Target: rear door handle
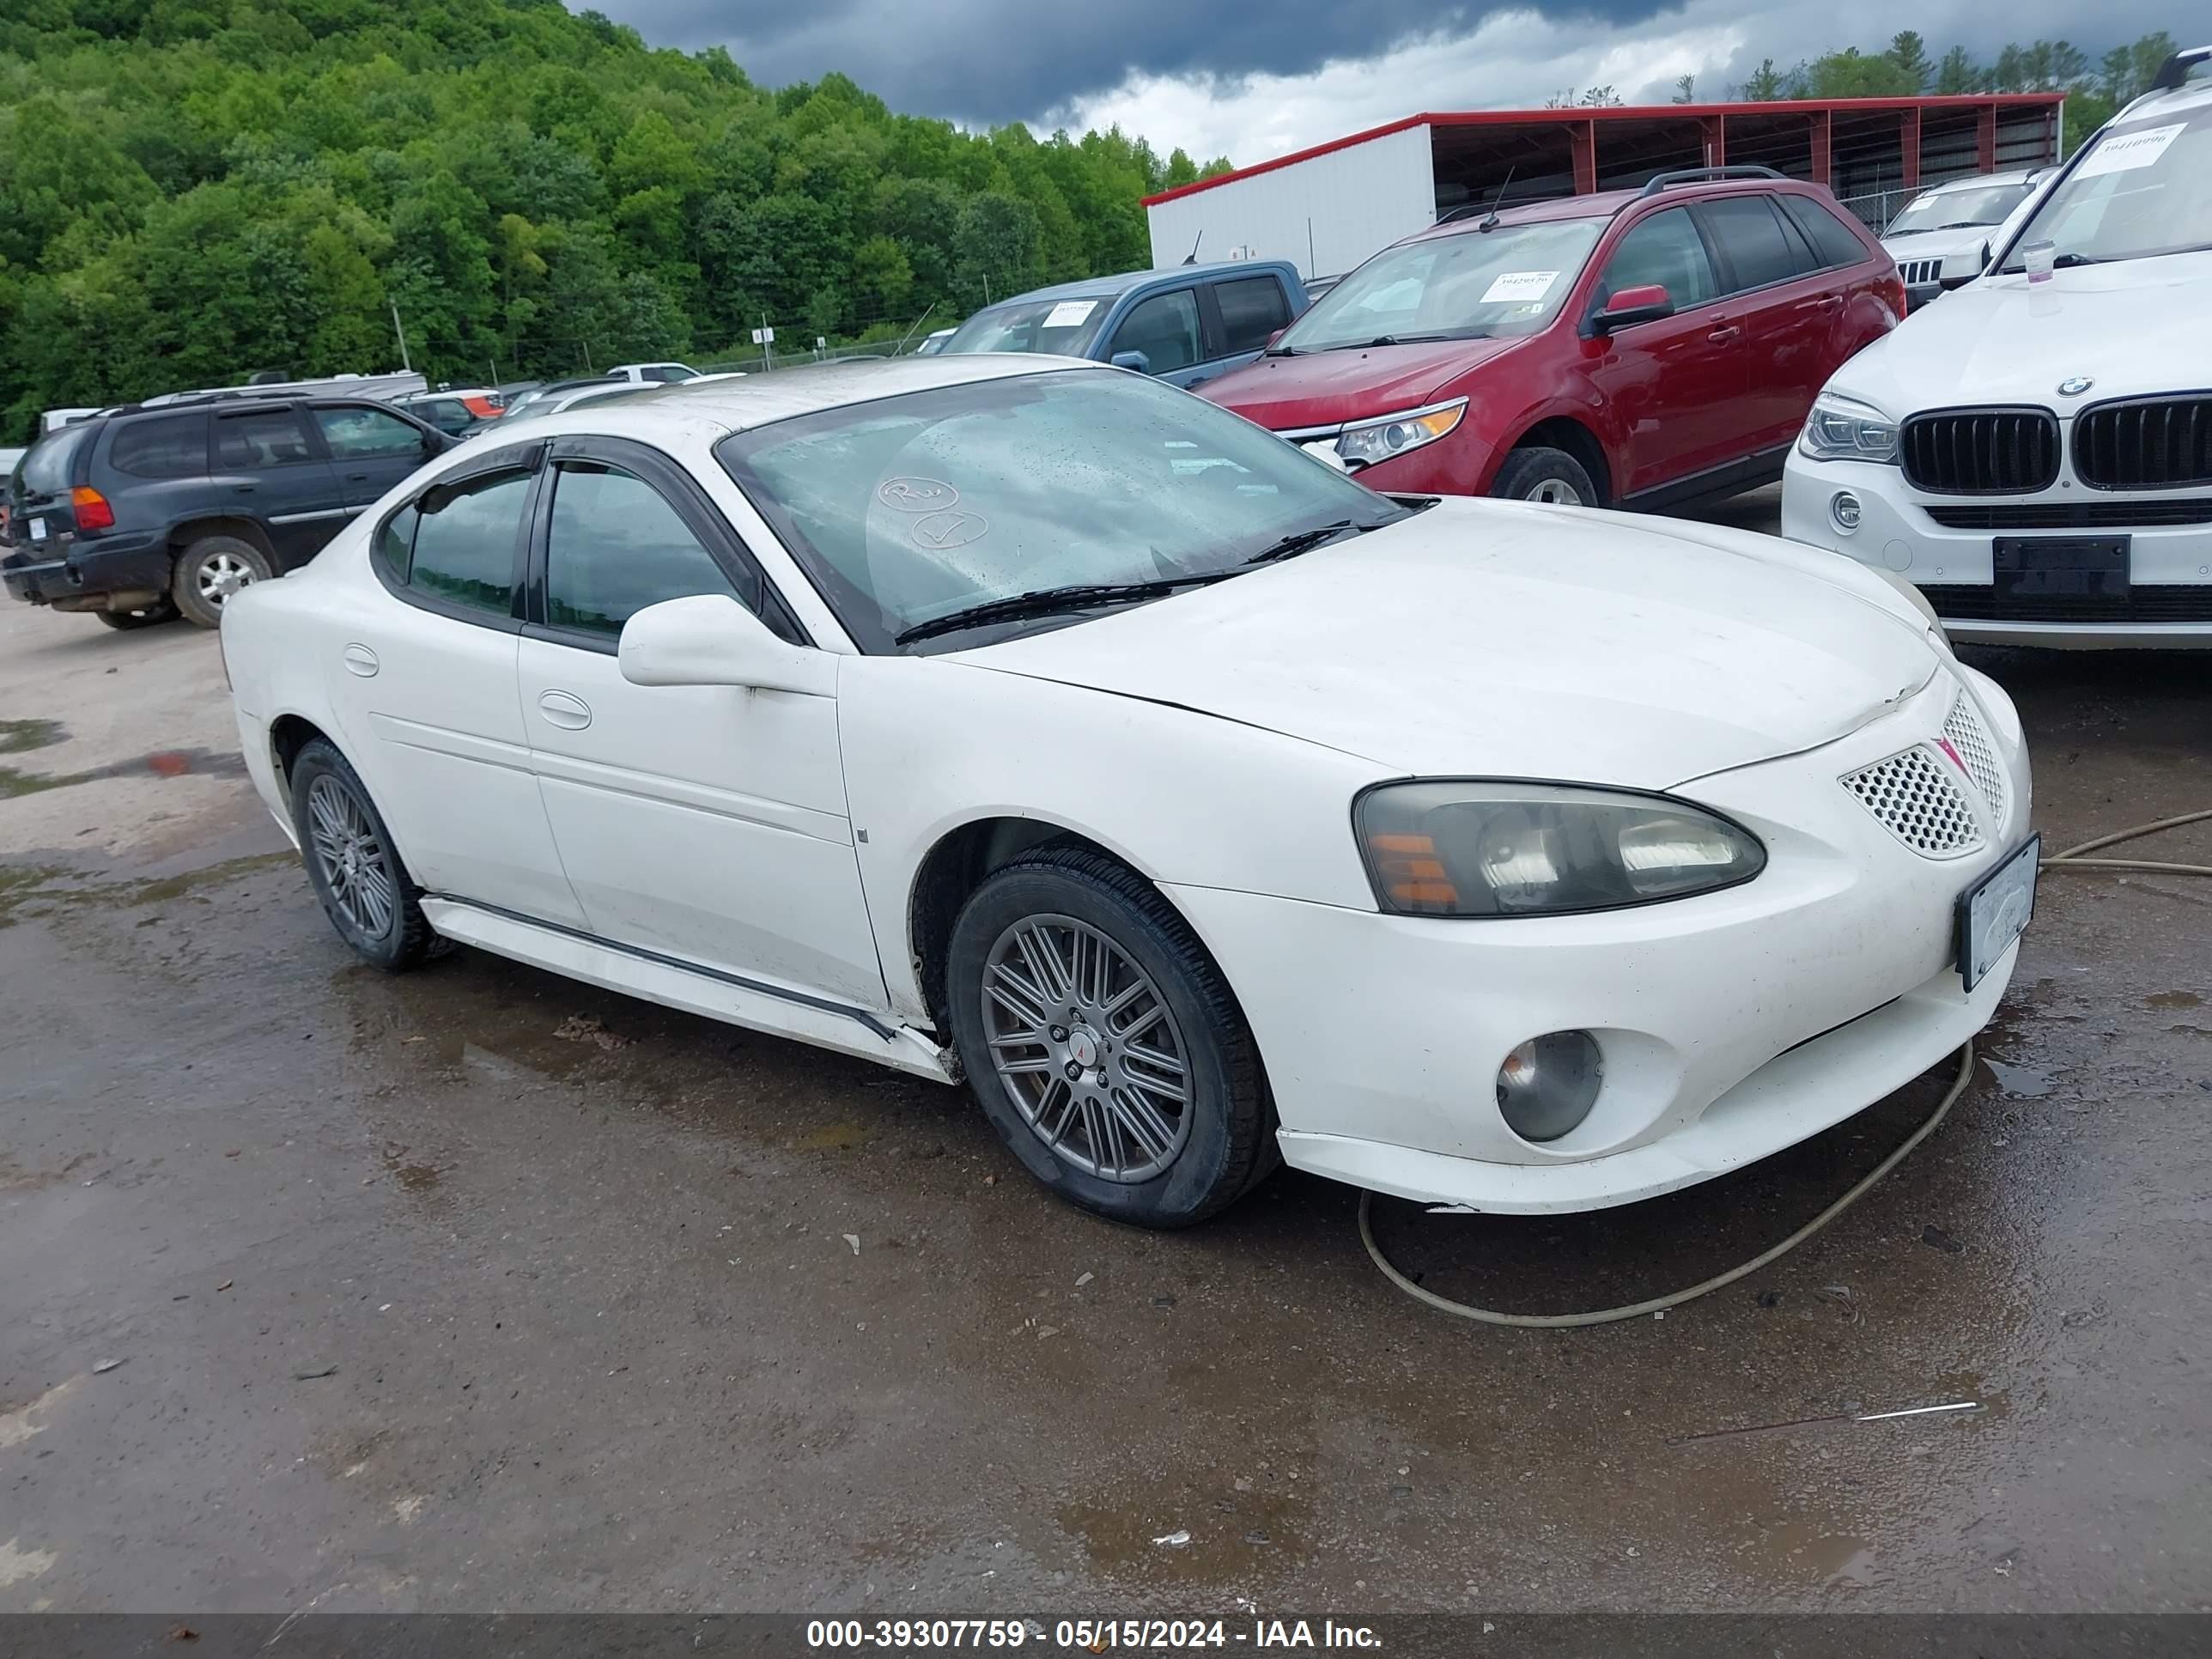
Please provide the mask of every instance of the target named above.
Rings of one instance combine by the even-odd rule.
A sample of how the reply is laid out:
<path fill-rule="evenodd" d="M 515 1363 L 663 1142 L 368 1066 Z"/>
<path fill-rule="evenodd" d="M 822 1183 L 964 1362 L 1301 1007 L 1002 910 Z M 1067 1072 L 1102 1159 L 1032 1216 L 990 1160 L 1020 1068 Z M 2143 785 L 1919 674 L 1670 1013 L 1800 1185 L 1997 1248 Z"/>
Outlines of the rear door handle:
<path fill-rule="evenodd" d="M 357 677 L 370 678 L 377 674 L 380 666 L 380 659 L 373 650 L 360 643 L 350 643 L 345 647 L 342 653 L 342 660 L 348 670 Z"/>
<path fill-rule="evenodd" d="M 255 486 L 250 483 L 234 486 L 234 492 L 241 495 L 250 495 L 255 492 Z"/>
<path fill-rule="evenodd" d="M 368 482 L 371 475 L 366 471 L 359 471 L 346 475 L 349 482 Z"/>
<path fill-rule="evenodd" d="M 542 715 L 550 725 L 567 730 L 582 730 L 591 726 L 592 715 L 587 705 L 572 694 L 558 690 L 549 690 L 541 693 L 538 702 Z"/>
<path fill-rule="evenodd" d="M 1841 306 L 1843 302 L 1841 295 L 1827 295 L 1815 297 L 1806 303 L 1813 307 L 1822 309 L 1832 309 Z"/>

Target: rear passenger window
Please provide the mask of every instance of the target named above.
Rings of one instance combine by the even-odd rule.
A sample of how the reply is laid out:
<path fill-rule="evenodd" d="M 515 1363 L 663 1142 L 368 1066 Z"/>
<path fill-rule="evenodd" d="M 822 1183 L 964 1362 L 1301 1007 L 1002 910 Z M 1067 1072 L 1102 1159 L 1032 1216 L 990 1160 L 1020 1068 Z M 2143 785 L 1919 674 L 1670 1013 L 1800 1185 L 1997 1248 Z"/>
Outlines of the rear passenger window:
<path fill-rule="evenodd" d="M 596 463 L 565 463 L 558 471 L 547 546 L 546 623 L 616 637 L 629 617 L 647 605 L 672 599 L 714 593 L 739 598 L 724 571 L 665 499 L 644 481 L 628 471 Z"/>
<path fill-rule="evenodd" d="M 1836 268 L 1858 264 L 1870 257 L 1861 241 L 1834 213 L 1811 198 L 1791 195 L 1780 198 L 1781 204 L 1811 245 L 1822 268 Z"/>
<path fill-rule="evenodd" d="M 219 417 L 216 423 L 216 464 L 225 470 L 254 470 L 310 461 L 315 459 L 295 414 L 287 409 Z"/>
<path fill-rule="evenodd" d="M 1801 262 L 1797 248 L 1768 198 L 1758 194 L 1712 199 L 1698 208 L 1733 275 L 1728 292 L 1741 292 L 1788 280 L 1800 274 Z"/>
<path fill-rule="evenodd" d="M 504 617 L 511 611 L 516 553 L 532 477 L 526 471 L 477 477 L 456 485 L 434 487 L 416 501 L 411 556 L 407 566 L 406 585 L 412 592 L 451 604 Z"/>
<path fill-rule="evenodd" d="M 1657 213 L 1635 225 L 1624 235 L 1608 260 L 1595 297 L 1601 306 L 1624 289 L 1652 285 L 1663 287 L 1676 311 L 1686 311 L 1711 301 L 1719 290 L 1704 242 L 1687 209 L 1675 208 Z"/>
<path fill-rule="evenodd" d="M 1223 328 L 1224 353 L 1231 354 L 1261 349 L 1272 334 L 1287 325 L 1291 318 L 1280 281 L 1273 276 L 1218 282 L 1214 288 Z"/>
<path fill-rule="evenodd" d="M 177 478 L 204 475 L 208 468 L 207 416 L 204 410 L 189 414 L 137 420 L 119 425 L 111 449 L 108 463 L 118 471 L 147 478 Z"/>

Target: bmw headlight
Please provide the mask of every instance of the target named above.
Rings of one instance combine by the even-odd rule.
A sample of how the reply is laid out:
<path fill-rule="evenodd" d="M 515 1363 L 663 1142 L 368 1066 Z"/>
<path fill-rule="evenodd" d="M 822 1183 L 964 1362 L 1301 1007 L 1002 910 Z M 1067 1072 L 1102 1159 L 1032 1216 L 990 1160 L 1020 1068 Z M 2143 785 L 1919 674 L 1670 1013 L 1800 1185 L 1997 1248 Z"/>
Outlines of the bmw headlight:
<path fill-rule="evenodd" d="M 1711 812 L 1668 798 L 1599 788 L 1514 781 L 1437 781 L 1381 785 L 1362 794 L 1354 809 L 1358 836 L 1377 900 L 1386 911 L 1411 915 L 1480 917 L 1566 914 L 1633 906 L 1714 890 L 1749 880 L 1764 867 L 1765 851 L 1750 833 Z"/>
<path fill-rule="evenodd" d="M 1800 439 L 1800 452 L 1815 460 L 1845 459 L 1894 464 L 1898 459 L 1898 423 L 1875 406 L 1836 393 L 1824 392 L 1816 398 Z"/>
<path fill-rule="evenodd" d="M 1448 435 L 1462 420 L 1466 410 L 1466 399 L 1462 398 L 1441 404 L 1407 411 L 1346 427 L 1334 445 L 1338 457 L 1352 468 L 1389 459 Z"/>

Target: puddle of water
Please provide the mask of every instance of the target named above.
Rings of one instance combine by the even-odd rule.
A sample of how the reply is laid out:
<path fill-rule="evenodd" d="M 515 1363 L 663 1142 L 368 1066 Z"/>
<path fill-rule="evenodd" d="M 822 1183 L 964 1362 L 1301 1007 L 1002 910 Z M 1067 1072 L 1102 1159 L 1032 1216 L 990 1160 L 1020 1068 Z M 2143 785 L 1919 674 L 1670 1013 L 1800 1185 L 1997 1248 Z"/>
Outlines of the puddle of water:
<path fill-rule="evenodd" d="M 1981 1059 L 1995 1078 L 2004 1097 L 2019 1099 L 2039 1099 L 2049 1095 L 2054 1086 L 2055 1073 L 2046 1068 L 1996 1060 L 1985 1054 Z"/>
<path fill-rule="evenodd" d="M 2147 994 L 2141 1000 L 2146 1007 L 2160 1010 L 2185 1010 L 2203 1006 L 2203 998 L 2197 994 L 2182 989 Z"/>
<path fill-rule="evenodd" d="M 51 774 L 27 772 L 0 766 L 0 799 L 17 798 L 100 780 L 125 776 L 150 775 L 169 778 L 191 775 L 231 776 L 245 776 L 244 757 L 235 751 L 214 751 L 198 748 L 158 751 L 75 773 Z M 35 742 L 9 743 L 4 740 L 8 726 L 38 726 L 42 722 L 0 722 L 0 753 L 17 752 L 42 745 Z"/>

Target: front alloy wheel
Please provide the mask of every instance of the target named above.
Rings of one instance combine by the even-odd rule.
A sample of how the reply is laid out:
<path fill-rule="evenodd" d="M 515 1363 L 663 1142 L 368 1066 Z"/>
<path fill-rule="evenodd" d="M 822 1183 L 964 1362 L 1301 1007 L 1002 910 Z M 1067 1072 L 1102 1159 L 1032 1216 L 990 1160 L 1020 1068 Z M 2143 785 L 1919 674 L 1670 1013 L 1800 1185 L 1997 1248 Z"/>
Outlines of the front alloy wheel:
<path fill-rule="evenodd" d="M 1046 915 L 1024 919 L 1003 931 L 988 957 L 986 1017 L 994 1067 L 1013 1107 L 1047 1147 L 1075 1168 L 1107 1181 L 1133 1184 L 1159 1175 L 1188 1141 L 1190 1099 L 1186 1046 L 1172 1012 L 1154 981 L 1103 933 L 1070 916 Z"/>
<path fill-rule="evenodd" d="M 1115 860 L 1087 846 L 1039 847 L 991 873 L 956 918 L 946 954 L 945 988 L 954 1043 L 979 1103 L 1007 1146 L 1044 1185 L 1072 1202 L 1112 1218 L 1159 1229 L 1186 1226 L 1207 1218 L 1257 1183 L 1277 1162 L 1274 1115 L 1255 1039 L 1218 968 L 1160 890 Z"/>

